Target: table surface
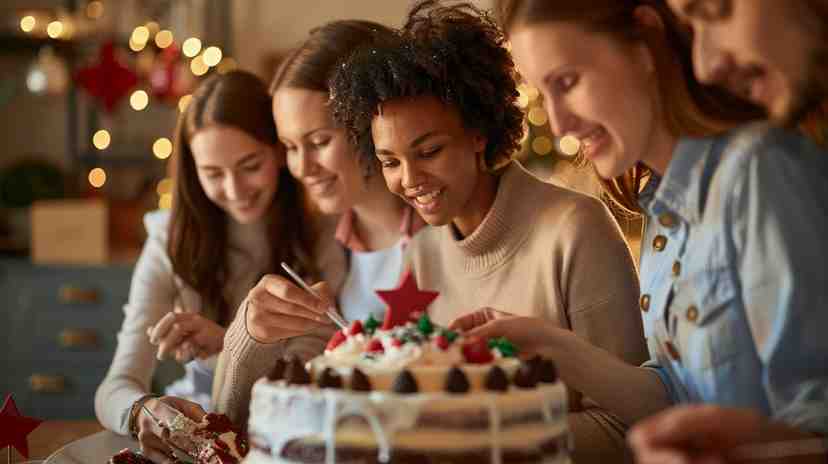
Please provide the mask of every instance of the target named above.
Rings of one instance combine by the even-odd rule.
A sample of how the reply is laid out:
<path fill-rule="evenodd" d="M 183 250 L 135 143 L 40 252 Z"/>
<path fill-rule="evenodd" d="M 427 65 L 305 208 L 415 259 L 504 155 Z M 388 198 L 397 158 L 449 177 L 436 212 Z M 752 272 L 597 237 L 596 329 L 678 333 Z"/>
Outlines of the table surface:
<path fill-rule="evenodd" d="M 101 431 L 103 427 L 95 420 L 46 420 L 31 433 L 28 437 L 29 460 L 45 459 L 59 449 L 69 443 Z M 26 460 L 12 448 L 12 462 L 19 463 Z M 6 449 L 0 455 L 2 462 L 6 461 Z"/>

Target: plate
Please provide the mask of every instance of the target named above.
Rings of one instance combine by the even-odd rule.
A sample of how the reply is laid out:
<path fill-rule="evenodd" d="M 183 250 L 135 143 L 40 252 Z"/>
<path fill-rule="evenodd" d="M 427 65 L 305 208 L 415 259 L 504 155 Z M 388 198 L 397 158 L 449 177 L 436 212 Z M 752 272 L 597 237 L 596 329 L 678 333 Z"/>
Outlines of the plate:
<path fill-rule="evenodd" d="M 124 448 L 129 448 L 135 450 L 139 449 L 138 443 L 129 437 L 116 434 L 110 431 L 102 431 L 70 443 L 57 451 L 47 458 L 44 464 L 103 464 L 107 462 L 109 458 Z"/>

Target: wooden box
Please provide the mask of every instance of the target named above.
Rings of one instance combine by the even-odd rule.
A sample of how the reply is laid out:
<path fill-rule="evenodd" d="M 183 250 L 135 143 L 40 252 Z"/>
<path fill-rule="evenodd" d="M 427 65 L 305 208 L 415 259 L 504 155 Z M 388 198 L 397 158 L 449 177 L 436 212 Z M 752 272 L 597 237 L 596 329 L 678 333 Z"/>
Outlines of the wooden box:
<path fill-rule="evenodd" d="M 31 257 L 33 262 L 43 264 L 104 264 L 109 260 L 108 203 L 101 199 L 71 199 L 69 200 L 58 200 L 40 201 L 33 203 L 31 210 Z"/>

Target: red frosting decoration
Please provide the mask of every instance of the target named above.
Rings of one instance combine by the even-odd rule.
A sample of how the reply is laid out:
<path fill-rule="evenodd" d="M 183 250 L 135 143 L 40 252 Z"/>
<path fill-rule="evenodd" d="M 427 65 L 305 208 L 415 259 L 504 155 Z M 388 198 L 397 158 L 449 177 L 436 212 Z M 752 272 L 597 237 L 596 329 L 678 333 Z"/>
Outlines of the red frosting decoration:
<path fill-rule="evenodd" d="M 447 338 L 442 335 L 437 335 L 439 336 L 434 337 L 434 341 L 437 346 L 442 350 L 446 350 L 449 347 L 450 343 Z"/>
<path fill-rule="evenodd" d="M 371 340 L 365 348 L 366 353 L 367 352 L 371 352 L 382 353 L 384 352 L 384 348 L 381 342 L 381 340 L 375 338 Z"/>
<path fill-rule="evenodd" d="M 346 340 L 346 336 L 342 330 L 337 330 L 331 338 L 326 346 L 326 350 L 332 350 L 334 349 Z"/>
<path fill-rule="evenodd" d="M 485 364 L 493 361 L 494 358 L 485 339 L 475 337 L 466 341 L 461 348 L 466 362 L 473 364 Z"/>
<path fill-rule="evenodd" d="M 388 330 L 396 326 L 403 325 L 409 322 L 416 322 L 416 319 L 412 319 L 413 314 L 426 312 L 428 306 L 436 299 L 439 294 L 438 292 L 420 290 L 417 286 L 415 279 L 410 271 L 406 271 L 402 284 L 396 290 L 380 290 L 376 291 L 377 295 L 388 304 L 382 328 L 384 330 Z"/>
<path fill-rule="evenodd" d="M 28 435 L 44 421 L 24 416 L 19 411 L 10 393 L 5 399 L 2 410 L 0 410 L 0 450 L 12 445 L 24 458 L 29 459 L 29 454 L 27 440 Z"/>
<path fill-rule="evenodd" d="M 394 338 L 393 337 L 391 344 L 394 347 L 400 347 L 404 344 L 403 343 L 400 339 Z"/>
<path fill-rule="evenodd" d="M 350 336 L 354 336 L 358 334 L 363 333 L 363 326 L 361 321 L 357 320 L 355 320 L 351 325 L 349 329 L 349 334 Z"/>
<path fill-rule="evenodd" d="M 100 53 L 99 64 L 81 69 L 75 76 L 76 82 L 92 96 L 101 100 L 107 112 L 112 112 L 120 100 L 128 94 L 138 81 L 138 76 L 133 71 L 122 64 L 117 60 L 113 43 L 108 42 L 102 46 Z"/>

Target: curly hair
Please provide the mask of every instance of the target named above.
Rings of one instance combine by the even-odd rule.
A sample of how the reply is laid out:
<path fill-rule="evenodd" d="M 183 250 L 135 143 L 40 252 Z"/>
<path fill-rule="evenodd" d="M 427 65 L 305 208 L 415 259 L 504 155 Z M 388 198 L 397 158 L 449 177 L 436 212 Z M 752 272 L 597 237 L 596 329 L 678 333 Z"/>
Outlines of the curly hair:
<path fill-rule="evenodd" d="M 396 41 L 357 49 L 340 67 L 330 83 L 333 116 L 346 130 L 359 151 L 365 170 L 373 169 L 375 152 L 370 125 L 384 102 L 400 98 L 431 96 L 457 108 L 465 128 L 478 131 L 488 139 L 484 155 L 485 167 L 493 171 L 503 166 L 518 148 L 524 131 L 522 111 L 514 104 L 517 96 L 515 67 L 509 51 L 505 47 L 505 37 L 494 21 L 483 11 L 468 3 L 443 6 L 436 0 L 424 0 L 415 4 L 408 16 L 406 23 L 399 31 Z"/>

